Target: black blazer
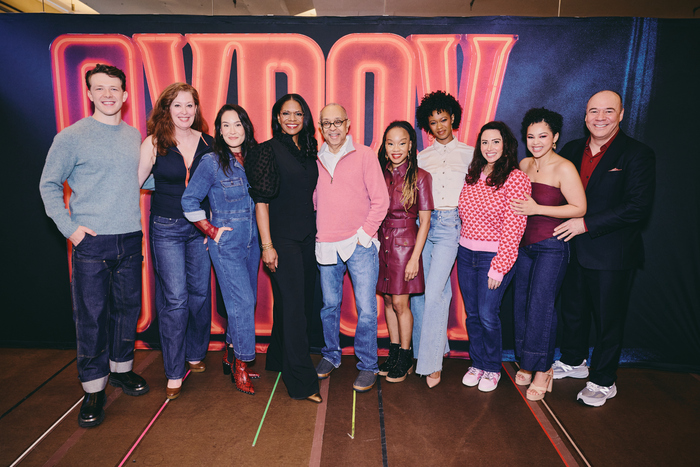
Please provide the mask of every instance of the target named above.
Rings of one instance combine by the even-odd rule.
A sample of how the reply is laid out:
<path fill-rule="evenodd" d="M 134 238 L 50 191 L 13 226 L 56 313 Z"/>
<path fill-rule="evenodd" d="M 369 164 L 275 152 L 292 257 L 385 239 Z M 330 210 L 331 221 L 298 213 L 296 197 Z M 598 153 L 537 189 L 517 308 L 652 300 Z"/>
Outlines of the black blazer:
<path fill-rule="evenodd" d="M 641 232 L 644 222 L 650 215 L 655 187 L 655 154 L 647 145 L 625 135 L 621 129 L 593 172 L 586 189 L 587 209 L 584 219 L 588 231 L 574 238 L 572 247 L 579 264 L 586 268 L 600 270 L 624 270 L 640 267 L 644 260 L 644 251 Z M 559 154 L 573 162 L 579 172 L 587 137 L 567 143 Z"/>

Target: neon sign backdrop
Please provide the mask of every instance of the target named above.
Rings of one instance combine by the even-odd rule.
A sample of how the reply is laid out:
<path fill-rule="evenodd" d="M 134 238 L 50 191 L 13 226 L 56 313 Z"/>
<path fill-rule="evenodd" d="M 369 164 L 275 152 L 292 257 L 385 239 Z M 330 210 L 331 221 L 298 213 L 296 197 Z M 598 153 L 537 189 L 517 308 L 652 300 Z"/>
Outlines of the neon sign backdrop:
<path fill-rule="evenodd" d="M 288 91 L 303 95 L 315 113 L 330 101 L 345 105 L 352 123 L 351 134 L 356 141 L 367 141 L 365 131 L 369 109 L 372 129 L 370 146 L 377 151 L 385 127 L 393 120 L 415 121 L 416 96 L 441 89 L 457 96 L 464 110 L 463 120 L 456 137 L 473 147 L 480 125 L 494 119 L 510 52 L 519 38 L 514 35 L 475 34 L 421 35 L 400 36 L 386 33 L 361 33 L 344 36 L 333 45 L 326 59 L 318 44 L 309 37 L 298 34 L 167 34 L 142 33 L 129 37 L 117 34 L 68 34 L 57 37 L 51 45 L 52 70 L 57 132 L 92 113 L 83 85 L 85 72 L 97 63 L 109 63 L 122 69 L 126 73 L 129 96 L 122 115 L 125 121 L 146 135 L 145 84 L 153 103 L 168 84 L 186 81 L 183 47 L 190 45 L 192 52 L 192 85 L 199 90 L 202 111 L 207 122 L 213 122 L 217 111 L 227 101 L 234 52 L 236 59 L 238 103 L 247 110 L 256 129 L 256 139 L 263 141 L 271 137 L 269 112 L 276 98 L 276 75 L 281 72 L 287 76 Z M 153 303 L 154 284 L 148 238 L 148 219 L 150 211 L 150 195 L 144 191 L 141 196 L 142 226 L 144 231 L 143 304 L 136 331 L 144 332 L 156 318 Z M 272 298 L 269 277 L 260 269 L 255 331 L 259 335 L 270 335 L 272 322 Z M 346 276 L 340 332 L 353 337 L 357 320 L 350 280 Z M 447 336 L 454 340 L 467 340 L 462 300 L 452 300 Z M 224 334 L 226 324 L 216 311 L 213 299 L 212 310 L 212 334 Z M 374 76 L 374 99 L 369 103 L 365 83 L 369 72 Z M 379 337 L 388 337 L 386 327 L 380 312 Z M 224 348 L 221 342 L 211 342 L 211 350 Z M 462 51 L 463 60 L 458 71 L 458 48 Z M 64 193 L 67 204 L 71 189 L 66 185 Z M 453 270 L 452 285 L 457 292 L 456 274 Z M 423 133 L 423 147 L 431 143 Z M 137 347 L 149 347 L 139 340 Z"/>

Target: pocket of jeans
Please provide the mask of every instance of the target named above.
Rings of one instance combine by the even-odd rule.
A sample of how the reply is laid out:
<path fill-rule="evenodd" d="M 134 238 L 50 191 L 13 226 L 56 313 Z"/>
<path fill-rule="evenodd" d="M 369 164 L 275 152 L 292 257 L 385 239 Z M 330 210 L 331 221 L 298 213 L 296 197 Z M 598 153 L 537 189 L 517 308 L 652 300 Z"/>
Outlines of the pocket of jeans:
<path fill-rule="evenodd" d="M 224 197 L 227 202 L 234 202 L 239 201 L 246 196 L 248 191 L 246 183 L 240 178 L 233 179 L 220 180 L 224 193 Z"/>

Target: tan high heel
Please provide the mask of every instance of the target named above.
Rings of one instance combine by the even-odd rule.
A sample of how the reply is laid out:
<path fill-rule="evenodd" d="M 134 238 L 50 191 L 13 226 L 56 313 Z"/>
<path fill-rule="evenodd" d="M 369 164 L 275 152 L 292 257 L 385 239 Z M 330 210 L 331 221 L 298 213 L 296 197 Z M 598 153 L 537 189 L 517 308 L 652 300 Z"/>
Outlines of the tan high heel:
<path fill-rule="evenodd" d="M 515 379 L 515 383 L 520 386 L 526 386 L 531 384 L 532 378 L 532 372 L 528 372 L 524 370 L 520 369 L 516 374 Z"/>
<path fill-rule="evenodd" d="M 551 367 L 547 372 L 543 373 L 548 376 L 544 386 L 535 386 L 534 382 L 530 385 L 526 392 L 526 398 L 531 401 L 538 401 L 543 399 L 546 392 L 552 392 L 553 374 L 553 370 Z"/>
<path fill-rule="evenodd" d="M 441 380 L 441 371 L 436 372 L 434 373 L 438 373 L 438 376 L 435 378 L 430 375 L 426 375 L 426 380 L 428 387 L 432 389 L 433 388 L 439 384 Z"/>

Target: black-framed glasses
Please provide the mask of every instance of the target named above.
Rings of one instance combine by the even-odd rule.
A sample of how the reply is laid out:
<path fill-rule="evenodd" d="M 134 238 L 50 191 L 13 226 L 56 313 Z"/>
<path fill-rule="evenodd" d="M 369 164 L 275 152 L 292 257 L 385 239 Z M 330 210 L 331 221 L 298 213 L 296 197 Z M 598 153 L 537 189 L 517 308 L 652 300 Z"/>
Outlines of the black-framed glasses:
<path fill-rule="evenodd" d="M 319 123 L 325 130 L 329 129 L 332 125 L 336 128 L 340 128 L 348 119 L 337 119 L 333 121 L 327 121 L 319 122 Z"/>

